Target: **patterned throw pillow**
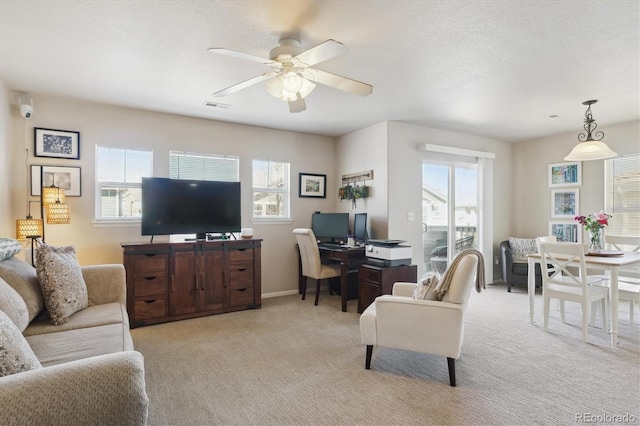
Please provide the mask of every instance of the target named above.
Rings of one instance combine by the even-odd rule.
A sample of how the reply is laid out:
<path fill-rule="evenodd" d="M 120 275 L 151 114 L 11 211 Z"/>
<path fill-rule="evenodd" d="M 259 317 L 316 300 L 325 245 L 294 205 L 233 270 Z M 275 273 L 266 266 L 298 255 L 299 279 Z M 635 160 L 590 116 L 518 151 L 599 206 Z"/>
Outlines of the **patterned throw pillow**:
<path fill-rule="evenodd" d="M 43 244 L 36 250 L 36 270 L 47 308 L 53 324 L 58 325 L 65 323 L 71 314 L 88 307 L 88 295 L 85 282 L 83 278 L 81 269 L 76 257 L 74 246 L 59 247 Z"/>
<path fill-rule="evenodd" d="M 527 263 L 527 255 L 529 254 L 538 253 L 536 238 L 530 239 L 509 237 L 509 245 L 511 249 L 513 257 L 513 261 L 517 263 Z"/>
<path fill-rule="evenodd" d="M 7 238 L 0 238 L 0 261 L 10 258 L 19 253 L 22 247 L 19 241 L 13 239 Z"/>
<path fill-rule="evenodd" d="M 4 280 L 5 279 L 0 278 L 0 311 L 3 311 L 14 323 L 18 328 L 20 332 L 23 332 L 27 327 L 29 323 L 29 315 L 27 306 L 19 293 Z"/>
<path fill-rule="evenodd" d="M 2 311 L 0 311 L 0 377 L 35 369 L 42 368 L 42 366 L 35 355 L 24 337 L 10 318 Z"/>
<path fill-rule="evenodd" d="M 414 289 L 413 298 L 420 300 L 438 300 L 438 296 L 435 290 L 440 278 L 440 276 L 437 272 L 433 271 L 428 271 L 423 277 L 417 284 Z"/>

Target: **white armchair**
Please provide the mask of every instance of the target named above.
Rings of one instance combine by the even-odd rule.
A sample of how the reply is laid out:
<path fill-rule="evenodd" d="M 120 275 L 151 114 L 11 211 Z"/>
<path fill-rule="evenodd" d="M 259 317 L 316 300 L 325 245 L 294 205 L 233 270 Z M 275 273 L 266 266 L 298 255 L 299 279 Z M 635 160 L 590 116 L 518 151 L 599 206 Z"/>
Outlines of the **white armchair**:
<path fill-rule="evenodd" d="M 478 292 L 484 284 L 484 277 L 482 273 L 481 284 L 478 284 L 478 270 L 483 267 L 478 256 L 460 256 L 459 262 L 451 264 L 455 266 L 449 288 L 441 300 L 417 300 L 412 297 L 417 283 L 395 283 L 392 294 L 379 296 L 361 315 L 360 326 L 362 342 L 367 346 L 365 368 L 370 369 L 372 353 L 374 345 L 432 354 L 447 357 L 450 382 L 451 386 L 455 386 L 455 361 L 460 356 L 464 333 L 464 320 L 467 303 L 471 289 L 476 285 Z"/>

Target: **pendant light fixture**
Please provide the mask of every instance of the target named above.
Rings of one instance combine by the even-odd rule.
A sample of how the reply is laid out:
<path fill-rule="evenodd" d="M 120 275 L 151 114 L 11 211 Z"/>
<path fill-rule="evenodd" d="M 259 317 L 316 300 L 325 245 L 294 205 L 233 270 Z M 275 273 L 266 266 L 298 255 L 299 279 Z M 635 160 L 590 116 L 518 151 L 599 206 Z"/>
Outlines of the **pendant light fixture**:
<path fill-rule="evenodd" d="M 610 158 L 617 156 L 605 143 L 600 141 L 604 138 L 604 133 L 601 131 L 594 132 L 597 126 L 591 112 L 591 105 L 597 102 L 597 100 L 589 100 L 582 103 L 583 105 L 587 105 L 587 109 L 585 113 L 584 127 L 586 134 L 581 132 L 578 136 L 579 143 L 573 149 L 568 156 L 564 157 L 565 161 L 583 161 L 598 160 Z"/>

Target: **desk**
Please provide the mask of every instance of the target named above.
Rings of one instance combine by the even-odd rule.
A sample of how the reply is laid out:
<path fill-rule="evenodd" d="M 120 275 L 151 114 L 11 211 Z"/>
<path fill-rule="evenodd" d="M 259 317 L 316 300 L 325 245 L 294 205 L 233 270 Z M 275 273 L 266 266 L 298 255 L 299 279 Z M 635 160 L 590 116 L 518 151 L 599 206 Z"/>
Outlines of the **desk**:
<path fill-rule="evenodd" d="M 585 256 L 586 267 L 592 269 L 606 270 L 610 271 L 610 307 L 611 329 L 611 343 L 612 347 L 616 347 L 617 343 L 618 321 L 618 268 L 640 263 L 640 253 L 634 252 L 624 252 L 623 256 L 610 257 L 590 256 Z M 533 319 L 534 311 L 535 277 L 535 264 L 540 262 L 542 256 L 538 253 L 528 255 L 528 286 L 529 308 L 530 323 L 534 323 Z"/>
<path fill-rule="evenodd" d="M 342 312 L 347 312 L 348 288 L 348 276 L 351 264 L 356 271 L 358 266 L 366 261 L 365 251 L 365 247 L 329 247 L 318 245 L 321 258 L 331 259 L 340 263 L 341 269 L 340 285 L 341 291 L 341 300 Z M 300 261 L 299 257 L 299 294 L 302 294 L 302 273 Z"/>

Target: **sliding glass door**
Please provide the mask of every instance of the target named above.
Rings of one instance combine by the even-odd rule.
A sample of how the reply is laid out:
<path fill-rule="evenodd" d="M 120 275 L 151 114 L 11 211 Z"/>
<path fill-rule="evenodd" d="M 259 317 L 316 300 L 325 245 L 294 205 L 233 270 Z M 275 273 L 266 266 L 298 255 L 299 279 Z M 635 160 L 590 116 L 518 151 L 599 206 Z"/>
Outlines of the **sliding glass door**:
<path fill-rule="evenodd" d="M 462 161 L 454 156 L 450 156 L 440 154 L 437 159 L 431 159 L 423 161 L 422 176 L 422 199 L 423 241 L 424 256 L 423 271 L 429 271 L 433 270 L 443 272 L 456 254 L 465 249 L 480 247 L 479 236 L 479 190 L 478 165 L 474 158 L 472 162 Z"/>

